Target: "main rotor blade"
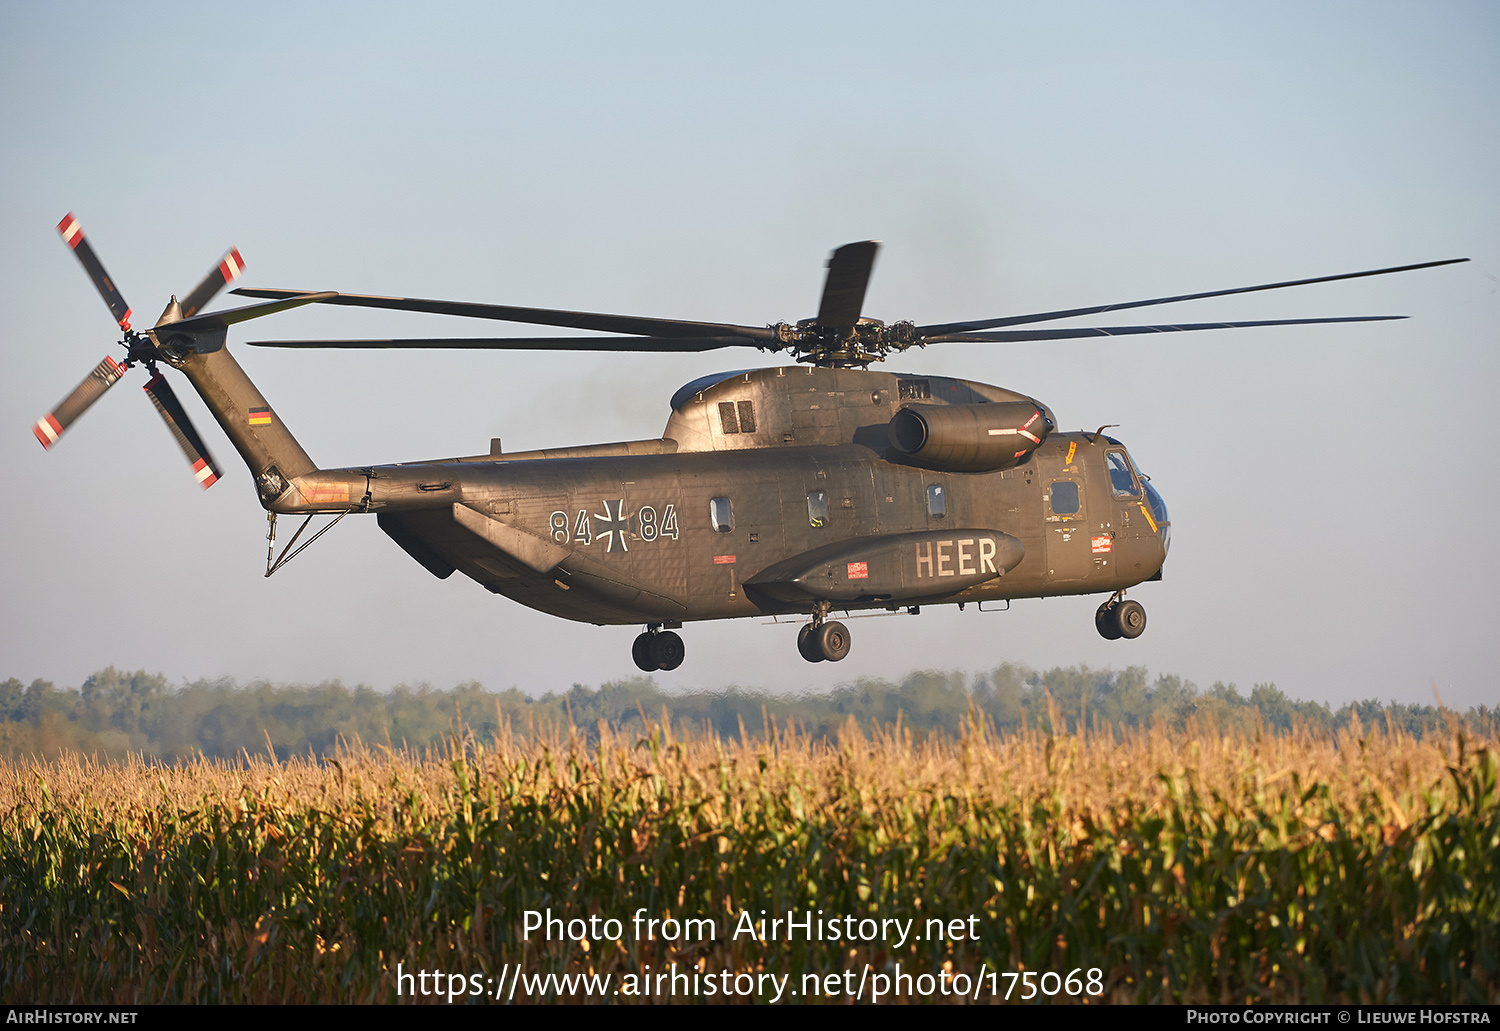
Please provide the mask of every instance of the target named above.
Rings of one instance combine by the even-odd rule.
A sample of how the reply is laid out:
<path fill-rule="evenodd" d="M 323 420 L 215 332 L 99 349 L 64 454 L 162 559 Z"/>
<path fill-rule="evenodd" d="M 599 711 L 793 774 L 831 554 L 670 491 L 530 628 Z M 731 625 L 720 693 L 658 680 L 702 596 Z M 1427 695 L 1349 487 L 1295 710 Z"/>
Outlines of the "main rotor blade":
<path fill-rule="evenodd" d="M 921 326 L 916 329 L 924 338 L 1012 325 L 1018 325 L 1191 300 L 1269 290 L 1403 272 L 1465 262 L 1470 259 L 1460 258 L 1321 277 L 1113 304 L 991 319 Z"/>
<path fill-rule="evenodd" d="M 222 329 L 230 325 L 273 314 L 308 304 L 326 300 L 337 295 L 331 292 L 301 294 L 289 293 L 284 299 L 201 314 L 162 326 L 157 328 L 170 332 L 192 332 L 215 329 Z"/>
<path fill-rule="evenodd" d="M 183 318 L 191 317 L 199 312 L 216 295 L 218 291 L 238 277 L 243 269 L 244 263 L 237 249 L 232 247 L 221 261 L 180 303 Z"/>
<path fill-rule="evenodd" d="M 58 225 L 58 230 L 64 240 L 70 247 L 95 285 L 122 330 L 129 332 L 131 310 L 113 283 L 85 237 L 77 220 L 70 212 Z"/>
<path fill-rule="evenodd" d="M 608 332 L 674 337 L 696 337 L 726 335 L 741 336 L 761 340 L 775 340 L 775 332 L 768 327 L 698 322 L 464 302 L 335 293 L 323 298 L 320 303 L 441 314 Z M 299 296 L 302 291 L 260 288 L 240 288 L 231 292 L 247 297 L 280 298 Z"/>
<path fill-rule="evenodd" d="M 34 424 L 33 432 L 43 447 L 48 449 L 60 438 L 61 434 L 109 389 L 124 373 L 125 367 L 116 362 L 112 357 L 106 356 L 76 388 L 72 391 L 50 412 Z"/>
<path fill-rule="evenodd" d="M 1409 316 L 1373 316 L 1278 320 L 1110 327 L 1063 328 L 1042 330 L 1017 330 L 955 334 L 942 334 L 923 338 L 922 344 L 957 342 L 1016 342 L 1082 338 L 1101 336 L 1116 336 L 1238 328 L 1385 321 L 1405 319 Z"/>
<path fill-rule="evenodd" d="M 768 348 L 767 341 L 737 336 L 704 337 L 617 336 L 613 337 L 461 338 L 424 338 L 250 341 L 247 346 L 263 347 L 369 349 L 379 348 L 564 350 L 626 352 L 699 352 L 734 346 Z"/>
<path fill-rule="evenodd" d="M 200 485 L 205 489 L 213 485 L 219 477 L 220 473 L 172 388 L 158 370 L 144 388 L 158 412 L 187 458 Z"/>
<path fill-rule="evenodd" d="M 828 269 L 817 318 L 819 324 L 845 334 L 857 324 L 879 244 L 875 240 L 847 244 L 834 251 L 828 263 Z"/>

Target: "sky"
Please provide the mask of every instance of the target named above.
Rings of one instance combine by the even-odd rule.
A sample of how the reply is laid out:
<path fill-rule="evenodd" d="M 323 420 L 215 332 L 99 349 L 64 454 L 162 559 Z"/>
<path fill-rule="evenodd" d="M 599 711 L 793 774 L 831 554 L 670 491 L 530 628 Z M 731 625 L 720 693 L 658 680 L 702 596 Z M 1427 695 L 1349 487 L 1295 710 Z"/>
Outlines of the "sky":
<path fill-rule="evenodd" d="M 178 391 L 227 475 L 203 493 L 130 374 L 47 452 L 29 431 L 119 338 L 104 307 L 54 227 L 71 210 L 144 325 L 235 244 L 247 263 L 243 285 L 342 290 L 755 324 L 812 316 L 829 251 L 855 239 L 883 241 L 864 313 L 922 324 L 1080 306 L 1461 257 L 1467 265 L 1149 310 L 1148 322 L 1400 314 L 1408 321 L 1010 345 L 947 345 L 899 356 L 888 367 L 1008 386 L 1046 401 L 1067 430 L 1111 423 L 1170 505 L 1174 538 L 1163 580 L 1131 591 L 1150 619 L 1138 641 L 1102 641 L 1092 626 L 1097 597 L 1021 601 L 999 614 L 927 606 L 921 616 L 851 620 L 852 654 L 837 666 L 798 658 L 795 625 L 746 620 L 686 625 L 687 662 L 656 679 L 666 687 L 825 691 L 860 677 L 928 668 L 982 673 L 1002 663 L 1147 669 L 1209 683 L 1275 684 L 1296 698 L 1494 705 L 1500 553 L 1486 528 L 1499 512 L 1493 395 L 1500 380 L 1500 8 L 1488 3 L 810 4 L 136 4 L 0 2 L 0 293 L 7 374 L 1 376 L 0 675 L 73 684 L 108 664 L 172 677 L 449 686 L 468 679 L 538 693 L 634 675 L 631 627 L 598 628 L 534 613 L 459 576 L 437 581 L 365 519 L 350 517 L 270 579 L 264 578 L 265 517 L 237 455 L 181 377 Z M 316 462 L 336 467 L 508 450 L 657 437 L 676 386 L 709 372 L 779 363 L 753 350 L 699 355 L 295 353 L 235 347 L 255 337 L 486 335 L 505 328 L 428 316 L 307 308 L 234 330 L 229 346 Z"/>

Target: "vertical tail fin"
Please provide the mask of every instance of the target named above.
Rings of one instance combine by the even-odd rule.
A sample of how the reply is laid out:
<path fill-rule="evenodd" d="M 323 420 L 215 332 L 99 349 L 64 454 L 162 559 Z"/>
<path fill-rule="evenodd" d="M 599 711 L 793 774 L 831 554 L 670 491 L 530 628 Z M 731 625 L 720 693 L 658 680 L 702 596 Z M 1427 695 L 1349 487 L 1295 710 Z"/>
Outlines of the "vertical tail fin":
<path fill-rule="evenodd" d="M 292 479 L 314 471 L 317 467 L 228 350 L 223 347 L 208 354 L 190 354 L 179 360 L 177 367 L 184 372 L 237 450 L 251 472 L 262 505 L 269 508 L 290 489 Z"/>
<path fill-rule="evenodd" d="M 250 469 L 262 505 L 269 509 L 293 489 L 292 480 L 315 471 L 317 467 L 228 350 L 225 341 L 228 325 L 322 299 L 326 294 L 311 295 L 186 318 L 173 318 L 181 312 L 175 301 L 151 333 L 158 358 L 184 372 Z"/>

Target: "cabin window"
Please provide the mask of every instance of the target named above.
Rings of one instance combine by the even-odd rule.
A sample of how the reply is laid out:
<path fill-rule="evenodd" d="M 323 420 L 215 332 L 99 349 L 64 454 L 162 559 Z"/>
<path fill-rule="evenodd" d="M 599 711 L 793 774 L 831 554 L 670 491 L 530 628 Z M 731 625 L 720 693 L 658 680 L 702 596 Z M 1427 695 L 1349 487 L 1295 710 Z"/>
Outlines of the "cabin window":
<path fill-rule="evenodd" d="M 1078 483 L 1067 479 L 1052 482 L 1049 493 L 1051 510 L 1055 515 L 1070 515 L 1078 513 L 1081 507 Z"/>
<path fill-rule="evenodd" d="M 822 528 L 827 526 L 831 517 L 827 493 L 821 490 L 810 492 L 807 497 L 809 524 L 814 528 Z"/>
<path fill-rule="evenodd" d="M 931 396 L 929 380 L 925 379 L 899 379 L 898 384 L 898 395 L 900 400 L 917 399 L 929 399 Z"/>
<path fill-rule="evenodd" d="M 944 519 L 946 515 L 946 492 L 944 486 L 937 484 L 927 486 L 927 505 L 930 519 Z"/>
<path fill-rule="evenodd" d="M 1133 498 L 1139 496 L 1139 490 L 1127 456 L 1124 452 L 1111 450 L 1105 453 L 1113 492 L 1115 498 Z"/>
<path fill-rule="evenodd" d="M 734 521 L 730 499 L 723 497 L 715 497 L 710 500 L 710 514 L 711 526 L 716 533 L 730 533 L 734 527 Z"/>

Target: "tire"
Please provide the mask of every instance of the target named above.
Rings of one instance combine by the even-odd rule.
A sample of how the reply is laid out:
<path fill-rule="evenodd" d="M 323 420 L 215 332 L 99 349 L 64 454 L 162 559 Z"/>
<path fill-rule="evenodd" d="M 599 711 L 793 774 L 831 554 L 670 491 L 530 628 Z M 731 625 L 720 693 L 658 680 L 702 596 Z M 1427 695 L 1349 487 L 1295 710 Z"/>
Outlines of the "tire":
<path fill-rule="evenodd" d="M 632 644 L 632 657 L 638 668 L 645 672 L 653 672 L 660 668 L 652 657 L 651 650 L 652 638 L 656 635 L 646 632 L 639 635 Z"/>
<path fill-rule="evenodd" d="M 824 656 L 817 646 L 814 636 L 814 629 L 811 623 L 802 626 L 799 631 L 797 645 L 798 652 L 807 662 L 819 662 L 824 661 Z"/>
<path fill-rule="evenodd" d="M 1117 606 L 1114 613 L 1114 622 L 1121 637 L 1128 639 L 1138 638 L 1144 632 L 1146 625 L 1146 616 L 1143 606 L 1134 601 L 1124 601 Z"/>
<path fill-rule="evenodd" d="M 817 632 L 815 639 L 824 659 L 828 661 L 839 661 L 848 655 L 851 643 L 849 632 L 841 622 L 824 622 Z"/>
<path fill-rule="evenodd" d="M 1114 607 L 1110 603 L 1106 602 L 1099 607 L 1096 613 L 1095 622 L 1098 633 L 1107 640 L 1116 640 L 1121 637 L 1122 633 L 1116 621 Z"/>
<path fill-rule="evenodd" d="M 660 670 L 667 671 L 676 670 L 682 663 L 685 656 L 685 646 L 680 636 L 671 630 L 652 635 L 649 645 L 650 656 Z"/>

